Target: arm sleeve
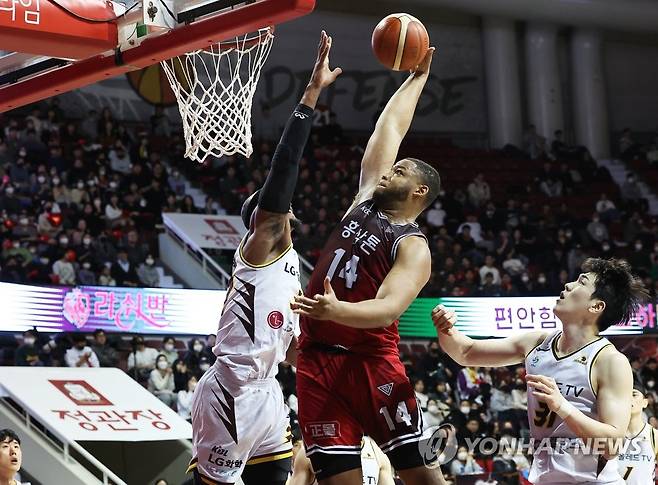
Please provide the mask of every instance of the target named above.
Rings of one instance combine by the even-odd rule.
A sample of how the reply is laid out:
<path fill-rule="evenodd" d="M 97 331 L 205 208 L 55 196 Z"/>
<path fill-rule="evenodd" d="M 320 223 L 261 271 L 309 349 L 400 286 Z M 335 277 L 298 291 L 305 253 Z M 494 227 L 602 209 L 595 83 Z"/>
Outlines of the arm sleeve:
<path fill-rule="evenodd" d="M 294 111 L 287 123 L 279 143 L 273 156 L 270 171 L 259 196 L 258 206 L 266 211 L 284 214 L 289 211 L 297 182 L 299 163 L 311 129 L 313 109 L 300 103 Z"/>

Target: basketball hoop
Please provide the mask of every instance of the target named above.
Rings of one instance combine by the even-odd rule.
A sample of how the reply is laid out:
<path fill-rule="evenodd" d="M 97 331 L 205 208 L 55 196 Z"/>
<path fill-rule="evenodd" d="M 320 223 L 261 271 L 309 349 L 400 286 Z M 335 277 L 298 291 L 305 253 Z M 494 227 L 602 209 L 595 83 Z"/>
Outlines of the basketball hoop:
<path fill-rule="evenodd" d="M 251 112 L 253 98 L 263 66 L 271 50 L 273 38 L 274 27 L 265 27 L 254 33 L 241 36 L 230 42 L 223 42 L 161 62 L 164 70 L 177 100 L 183 125 L 186 148 L 185 157 L 202 163 L 208 155 L 218 157 L 239 153 L 248 158 L 253 151 L 252 145 Z"/>

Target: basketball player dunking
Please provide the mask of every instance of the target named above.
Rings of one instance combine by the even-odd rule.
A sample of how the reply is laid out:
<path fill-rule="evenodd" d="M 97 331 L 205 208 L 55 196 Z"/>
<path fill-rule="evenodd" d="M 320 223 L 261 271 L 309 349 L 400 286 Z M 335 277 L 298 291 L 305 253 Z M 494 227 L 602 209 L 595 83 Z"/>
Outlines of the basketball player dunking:
<path fill-rule="evenodd" d="M 635 380 L 631 403 L 631 417 L 627 432 L 623 451 L 618 455 L 618 467 L 621 475 L 627 485 L 653 485 L 655 481 L 656 460 L 658 456 L 658 431 L 643 420 L 643 410 L 647 407 L 646 390 L 642 384 Z"/>
<path fill-rule="evenodd" d="M 302 316 L 297 378 L 300 423 L 306 449 L 320 484 L 362 485 L 361 440 L 364 433 L 374 439 L 407 485 L 444 483 L 439 469 L 427 469 L 418 445 L 422 434 L 422 420 L 413 389 L 399 359 L 397 321 L 430 278 L 431 258 L 426 239 L 415 222 L 419 214 L 434 201 L 439 191 L 440 181 L 438 172 L 424 161 L 408 158 L 395 162 L 399 147 L 410 126 L 417 103 L 428 78 L 433 49 L 429 49 L 418 67 L 389 100 L 368 143 L 362 162 L 359 191 L 351 207 L 330 236 L 317 263 L 304 296 L 296 296 L 293 308 Z"/>
<path fill-rule="evenodd" d="M 313 111 L 322 89 L 334 82 L 341 71 L 329 69 L 329 55 L 332 40 L 323 31 L 314 70 L 303 97 L 288 121 L 272 160 L 271 168 L 264 186 L 244 203 L 241 214 L 248 232 L 235 254 L 232 277 L 220 320 L 214 353 L 217 357 L 216 362 L 199 381 L 192 404 L 193 458 L 190 466 L 197 484 L 233 484 L 241 476 L 246 485 L 284 485 L 289 474 L 292 453 L 288 413 L 280 388 L 275 378 L 279 363 L 285 359 L 294 364 L 296 349 L 294 333 L 298 318 L 290 308 L 290 301 L 301 289 L 299 278 L 299 259 L 292 245 L 292 225 L 295 221 L 291 208 L 301 156 L 311 129 Z"/>
<path fill-rule="evenodd" d="M 629 424 L 633 381 L 631 368 L 626 357 L 598 333 L 615 324 L 628 321 L 648 294 L 641 282 L 632 276 L 628 263 L 619 260 L 587 259 L 577 280 L 566 284 L 554 309 L 555 315 L 562 321 L 563 331 L 551 333 L 533 331 L 502 339 L 472 340 L 453 327 L 457 320 L 456 315 L 441 305 L 433 310 L 432 315 L 442 348 L 458 363 L 465 366 L 505 366 L 525 362 L 528 388 L 528 417 L 535 448 L 529 481 L 537 485 L 577 484 L 620 485 L 624 483 L 618 471 L 615 456 Z M 586 451 L 587 442 L 601 453 Z M 560 443 L 559 450 L 550 445 L 556 442 Z M 548 439 L 547 446 L 539 440 Z M 577 444 L 582 439 L 586 447 Z"/>

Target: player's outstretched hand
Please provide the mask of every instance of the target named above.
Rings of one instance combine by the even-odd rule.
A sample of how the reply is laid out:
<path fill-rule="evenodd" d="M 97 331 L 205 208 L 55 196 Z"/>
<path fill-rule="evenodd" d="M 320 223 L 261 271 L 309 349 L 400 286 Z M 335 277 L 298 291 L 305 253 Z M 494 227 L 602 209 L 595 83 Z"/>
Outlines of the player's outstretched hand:
<path fill-rule="evenodd" d="M 564 399 L 556 383 L 555 379 L 546 376 L 527 374 L 526 377 L 526 381 L 533 395 L 540 401 L 546 403 L 551 412 L 557 412 L 560 408 Z"/>
<path fill-rule="evenodd" d="M 431 315 L 437 334 L 443 333 L 447 335 L 451 335 L 453 331 L 452 329 L 457 322 L 457 316 L 454 311 L 448 309 L 443 305 L 437 305 L 432 311 Z"/>
<path fill-rule="evenodd" d="M 329 66 L 329 56 L 332 44 L 332 37 L 327 35 L 327 34 L 323 29 L 318 49 L 318 53 L 313 72 L 309 83 L 321 89 L 328 86 L 334 82 L 338 76 L 342 73 L 342 69 L 338 67 L 332 70 Z"/>
<path fill-rule="evenodd" d="M 429 74 L 430 68 L 435 50 L 435 47 L 430 47 L 426 53 L 424 57 L 416 68 L 413 72 L 414 76 L 418 77 Z"/>
<path fill-rule="evenodd" d="M 317 294 L 312 298 L 305 297 L 304 295 L 297 295 L 291 303 L 291 307 L 294 313 L 310 317 L 319 320 L 334 320 L 340 307 L 341 302 L 337 299 L 330 282 L 330 280 L 327 276 L 324 280 L 324 289 L 325 291 L 323 295 Z"/>

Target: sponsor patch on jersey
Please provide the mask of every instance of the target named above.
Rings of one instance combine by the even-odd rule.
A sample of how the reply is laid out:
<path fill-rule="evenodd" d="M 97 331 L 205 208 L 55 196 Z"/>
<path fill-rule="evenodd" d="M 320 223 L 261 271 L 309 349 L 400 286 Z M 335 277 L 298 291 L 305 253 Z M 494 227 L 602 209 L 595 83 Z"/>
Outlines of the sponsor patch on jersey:
<path fill-rule="evenodd" d="M 574 362 L 585 365 L 587 364 L 587 356 L 585 355 L 583 355 L 579 357 L 574 359 Z"/>
<path fill-rule="evenodd" d="M 328 422 L 318 422 L 308 423 L 305 427 L 305 431 L 309 434 L 314 438 L 336 438 L 341 436 L 340 431 L 340 424 L 336 421 L 332 421 Z"/>
<path fill-rule="evenodd" d="M 377 389 L 381 391 L 383 393 L 388 396 L 392 396 L 391 395 L 393 388 L 393 383 L 388 383 L 377 387 Z"/>
<path fill-rule="evenodd" d="M 282 313 L 278 311 L 273 311 L 268 314 L 267 321 L 269 326 L 274 329 L 278 329 L 282 327 L 284 323 L 284 317 Z"/>
<path fill-rule="evenodd" d="M 539 356 L 535 355 L 531 360 L 529 364 L 531 367 L 535 367 L 536 365 L 539 361 Z"/>

